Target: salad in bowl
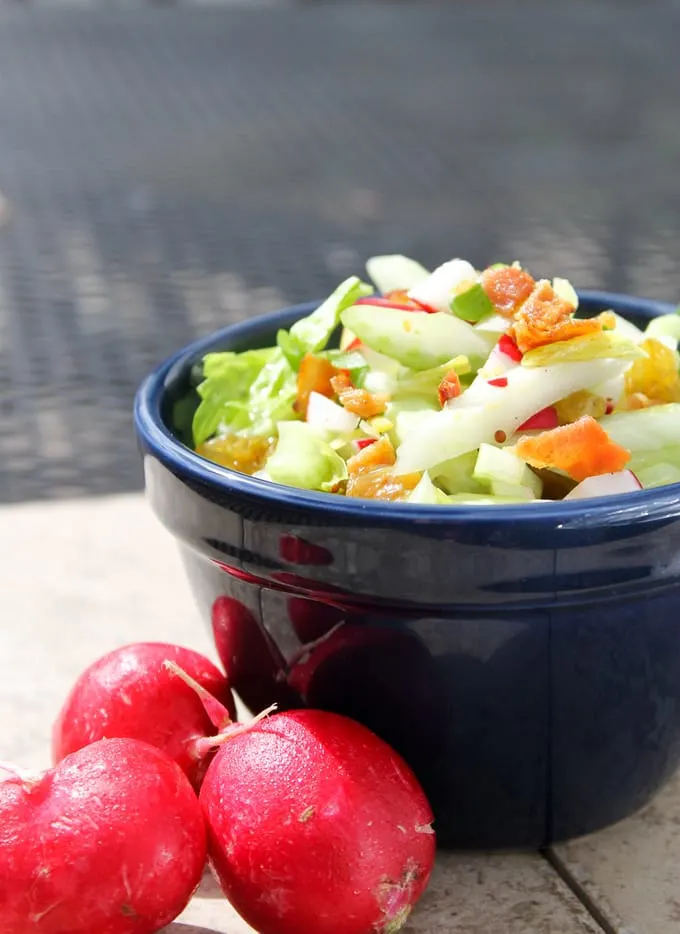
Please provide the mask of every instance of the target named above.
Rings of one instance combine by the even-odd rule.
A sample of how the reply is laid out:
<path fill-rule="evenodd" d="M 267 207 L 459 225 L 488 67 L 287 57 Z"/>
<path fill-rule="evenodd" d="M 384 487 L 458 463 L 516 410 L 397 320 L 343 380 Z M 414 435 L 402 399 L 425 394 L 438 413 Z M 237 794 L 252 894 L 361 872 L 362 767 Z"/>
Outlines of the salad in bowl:
<path fill-rule="evenodd" d="M 655 317 L 643 330 L 610 310 L 590 318 L 578 317 L 578 295 L 567 279 L 536 279 L 518 263 L 495 263 L 480 271 L 463 259 L 452 259 L 431 272 L 410 258 L 394 255 L 373 257 L 366 263 L 371 285 L 354 276 L 346 280 L 314 312 L 278 333 L 275 347 L 208 353 L 193 374 L 200 401 L 192 419 L 193 449 L 222 466 L 268 481 L 335 495 L 423 504 L 508 504 L 603 496 L 680 482 L 680 314 Z"/>

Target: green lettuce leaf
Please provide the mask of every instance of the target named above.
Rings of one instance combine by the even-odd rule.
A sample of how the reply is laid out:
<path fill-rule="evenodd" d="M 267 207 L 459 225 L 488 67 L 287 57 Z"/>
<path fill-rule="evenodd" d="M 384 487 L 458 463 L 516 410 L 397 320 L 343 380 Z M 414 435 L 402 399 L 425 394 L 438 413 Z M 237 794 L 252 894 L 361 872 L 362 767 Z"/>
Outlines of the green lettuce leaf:
<path fill-rule="evenodd" d="M 568 340 L 550 343 L 525 352 L 522 361 L 522 367 L 545 367 L 563 363 L 584 362 L 599 359 L 617 359 L 632 360 L 646 356 L 644 351 L 639 348 L 634 341 L 611 330 L 588 334 Z"/>
<path fill-rule="evenodd" d="M 204 379 L 197 389 L 201 401 L 194 414 L 192 424 L 193 442 L 196 447 L 211 437 L 219 430 L 230 433 L 262 436 L 266 437 L 276 435 L 276 422 L 297 417 L 292 407 L 296 392 L 296 375 L 278 347 L 239 353 L 229 352 L 206 355 L 204 362 Z"/>
<path fill-rule="evenodd" d="M 339 324 L 341 313 L 355 303 L 358 299 L 373 294 L 373 288 L 356 277 L 349 277 L 312 314 L 297 321 L 288 332 L 282 330 L 277 333 L 277 344 L 293 369 L 297 370 L 305 353 L 315 353 L 325 348 L 333 332 Z"/>
<path fill-rule="evenodd" d="M 345 461 L 330 445 L 323 434 L 312 429 L 306 422 L 291 421 L 279 424 L 279 439 L 275 449 L 266 462 L 264 469 L 272 481 L 304 489 L 328 492 L 334 490 L 338 484 L 347 478 L 347 467 Z"/>

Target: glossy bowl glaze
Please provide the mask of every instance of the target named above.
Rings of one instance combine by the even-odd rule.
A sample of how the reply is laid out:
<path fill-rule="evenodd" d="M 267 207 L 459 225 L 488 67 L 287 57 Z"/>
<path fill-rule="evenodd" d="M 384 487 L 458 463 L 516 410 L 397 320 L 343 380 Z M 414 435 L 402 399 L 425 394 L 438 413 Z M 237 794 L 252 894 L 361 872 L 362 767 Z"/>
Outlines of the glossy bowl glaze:
<path fill-rule="evenodd" d="M 147 493 L 156 514 L 179 542 L 193 590 L 236 690 L 253 709 L 276 701 L 285 706 L 308 705 L 336 710 L 361 720 L 401 751 L 416 771 L 433 803 L 440 844 L 451 847 L 534 847 L 595 830 L 628 815 L 646 802 L 680 763 L 680 485 L 579 502 L 493 507 L 417 506 L 348 499 L 296 490 L 230 472 L 200 457 L 183 445 L 172 421 L 186 422 L 191 410 L 190 371 L 208 350 L 240 350 L 274 343 L 276 331 L 314 308 L 312 303 L 240 323 L 185 348 L 147 377 L 136 398 L 135 421 L 144 464 Z M 609 307 L 640 323 L 670 306 L 592 291 L 581 295 L 581 307 L 592 313 Z"/>

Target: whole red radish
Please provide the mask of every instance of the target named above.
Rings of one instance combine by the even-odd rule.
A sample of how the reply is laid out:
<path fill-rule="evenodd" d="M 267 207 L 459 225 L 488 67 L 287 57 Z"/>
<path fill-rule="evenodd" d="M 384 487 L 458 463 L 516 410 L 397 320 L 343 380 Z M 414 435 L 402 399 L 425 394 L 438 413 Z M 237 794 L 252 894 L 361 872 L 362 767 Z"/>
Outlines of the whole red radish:
<path fill-rule="evenodd" d="M 261 934 L 393 934 L 400 929 L 427 885 L 435 857 L 435 836 L 431 827 L 432 811 L 422 789 L 408 766 L 389 746 L 360 724 L 336 714 L 309 709 L 280 713 L 249 727 L 237 727 L 215 756 L 204 779 L 199 797 L 207 820 L 210 862 L 228 899 L 247 922 Z"/>
<path fill-rule="evenodd" d="M 194 741 L 217 731 L 195 691 L 166 669 L 163 661 L 170 660 L 181 666 L 201 687 L 225 706 L 231 717 L 235 716 L 234 701 L 226 678 L 207 658 L 187 648 L 163 643 L 135 643 L 116 649 L 93 663 L 81 674 L 66 700 L 53 728 L 53 762 L 58 762 L 66 755 L 102 738 L 127 737 L 143 740 L 165 751 L 185 772 L 195 786 L 199 784 L 208 762 L 197 753 Z"/>
<path fill-rule="evenodd" d="M 157 748 L 137 740 L 119 738 L 99 741 L 65 758 L 55 768 L 30 779 L 8 769 L 0 770 L 0 930 L 5 934 L 149 934 L 163 928 L 182 911 L 202 877 L 206 853 L 205 823 L 195 793 L 179 766 Z"/>

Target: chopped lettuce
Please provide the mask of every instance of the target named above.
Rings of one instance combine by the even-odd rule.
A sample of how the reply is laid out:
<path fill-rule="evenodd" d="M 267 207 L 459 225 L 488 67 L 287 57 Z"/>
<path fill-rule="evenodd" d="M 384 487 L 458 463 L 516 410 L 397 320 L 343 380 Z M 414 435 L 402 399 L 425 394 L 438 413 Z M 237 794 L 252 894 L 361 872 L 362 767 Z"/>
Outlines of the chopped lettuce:
<path fill-rule="evenodd" d="M 653 451 L 680 444 L 680 403 L 668 403 L 647 408 L 617 413 L 600 419 L 600 423 L 607 432 L 613 441 L 634 453 L 640 451 Z"/>
<path fill-rule="evenodd" d="M 297 370 L 305 353 L 314 353 L 324 349 L 340 321 L 341 312 L 355 303 L 358 299 L 373 294 L 373 288 L 356 277 L 349 277 L 312 314 L 296 322 L 288 331 L 282 330 L 277 333 L 277 343 L 292 368 Z"/>
<path fill-rule="evenodd" d="M 290 421 L 279 425 L 279 439 L 275 449 L 266 462 L 264 469 L 273 481 L 304 489 L 328 492 L 334 490 L 347 476 L 346 462 L 330 445 L 325 434 L 317 431 L 304 422 Z"/>
<path fill-rule="evenodd" d="M 632 456 L 628 466 L 630 470 L 637 474 L 649 467 L 652 467 L 660 463 L 670 464 L 680 468 L 680 442 L 670 445 L 661 447 L 654 450 L 637 450 L 632 452 Z"/>
<path fill-rule="evenodd" d="M 526 367 L 541 367 L 570 362 L 585 362 L 598 359 L 618 359 L 633 360 L 645 356 L 644 351 L 633 341 L 616 333 L 616 329 L 588 334 L 568 340 L 555 342 L 527 351 L 522 358 L 522 365 Z"/>
<path fill-rule="evenodd" d="M 634 471 L 637 478 L 644 488 L 652 488 L 680 482 L 680 466 L 661 461 L 657 463 Z"/>
<path fill-rule="evenodd" d="M 239 353 L 228 352 L 207 355 L 204 367 L 205 380 L 196 388 L 201 400 L 193 416 L 192 428 L 194 445 L 198 446 L 218 432 L 268 436 L 276 434 L 276 422 L 294 417 L 292 406 L 296 392 L 295 375 L 288 363 L 277 348 L 269 348 L 265 351 L 256 350 Z"/>

